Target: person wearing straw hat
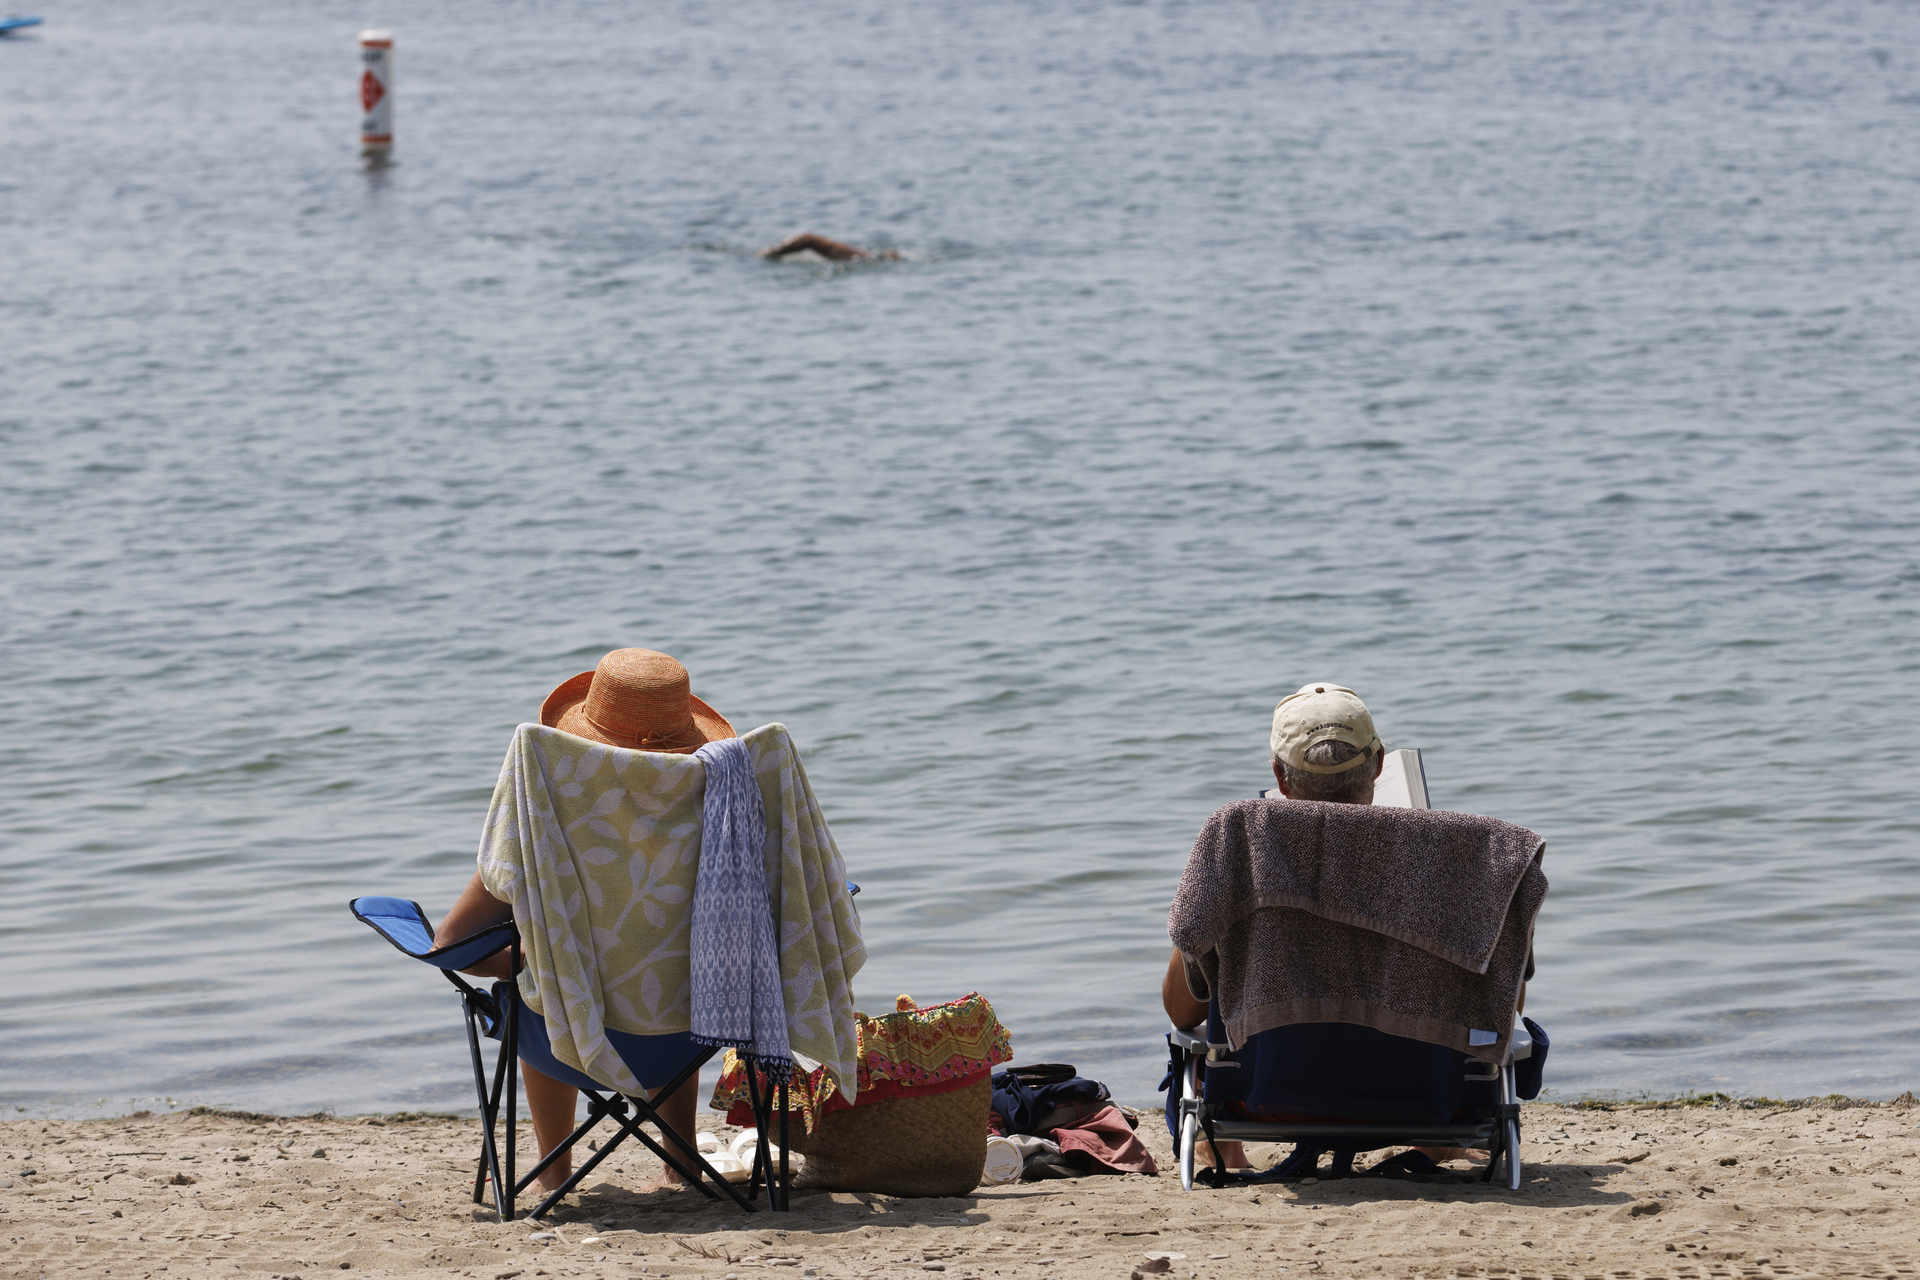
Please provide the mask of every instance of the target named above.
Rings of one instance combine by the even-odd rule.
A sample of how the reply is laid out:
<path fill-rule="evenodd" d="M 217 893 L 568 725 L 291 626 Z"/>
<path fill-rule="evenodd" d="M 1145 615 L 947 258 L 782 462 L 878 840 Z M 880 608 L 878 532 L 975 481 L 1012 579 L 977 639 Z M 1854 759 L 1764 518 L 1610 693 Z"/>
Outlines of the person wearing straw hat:
<path fill-rule="evenodd" d="M 550 693 L 541 708 L 541 724 L 618 748 L 687 755 L 709 742 L 738 736 L 728 720 L 691 692 L 687 669 L 670 655 L 646 649 L 630 648 L 609 652 L 593 670 L 569 678 Z M 573 1131 L 578 1098 L 577 1089 L 546 1076 L 523 1060 L 520 1069 L 541 1155 L 553 1149 Z M 477 871 L 435 932 L 435 946 L 445 945 L 513 917 L 511 906 L 493 896 Z M 693 1134 L 698 1090 L 697 1075 L 658 1106 L 663 1118 L 680 1133 Z M 507 978 L 510 972 L 509 957 L 500 952 L 467 972 L 477 977 Z M 550 1191 L 558 1188 L 571 1173 L 570 1152 L 541 1174 L 541 1184 Z M 669 1167 L 664 1180 L 676 1184 L 680 1179 Z"/>

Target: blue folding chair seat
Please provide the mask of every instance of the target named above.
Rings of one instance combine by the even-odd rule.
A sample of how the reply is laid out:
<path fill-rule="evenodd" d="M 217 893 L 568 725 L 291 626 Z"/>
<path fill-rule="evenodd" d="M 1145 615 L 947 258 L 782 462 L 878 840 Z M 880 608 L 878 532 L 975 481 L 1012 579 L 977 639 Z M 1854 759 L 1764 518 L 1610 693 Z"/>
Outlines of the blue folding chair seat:
<path fill-rule="evenodd" d="M 705 1053 L 706 1047 L 695 1044 L 690 1032 L 653 1036 L 636 1035 L 607 1028 L 604 1034 L 643 1088 L 653 1091 L 678 1078 L 689 1061 Z M 503 980 L 494 983 L 490 995 L 503 1012 L 511 1006 L 516 1016 L 519 1060 L 551 1078 L 584 1091 L 601 1091 L 606 1087 L 558 1060 L 553 1054 L 544 1018 L 534 1014 L 519 997 L 517 987 Z M 497 1039 L 500 1031 L 496 1028 L 487 1034 Z"/>
<path fill-rule="evenodd" d="M 646 1036 L 607 1030 L 608 1040 L 642 1086 L 642 1094 L 622 1095 L 558 1061 L 553 1054 L 543 1018 L 528 1010 L 517 989 L 520 961 L 517 927 L 509 920 L 435 950 L 433 930 L 420 905 L 409 900 L 368 895 L 350 901 L 350 911 L 405 954 L 437 967 L 460 992 L 483 1131 L 473 1202 L 482 1204 L 489 1181 L 499 1219 L 513 1220 L 517 1196 L 603 1119 L 613 1118 L 619 1131 L 534 1210 L 532 1216 L 544 1216 L 629 1135 L 634 1137 L 709 1199 L 719 1199 L 716 1187 L 750 1213 L 764 1177 L 771 1209 L 785 1208 L 789 1189 L 784 1148 L 777 1178 L 765 1143 L 761 1144 L 745 1196 L 700 1156 L 689 1135 L 677 1134 L 658 1114 L 645 1092 L 671 1093 L 696 1073 L 718 1050 L 695 1043 L 689 1033 Z M 527 1174 L 515 1181 L 516 1118 L 519 1062 L 523 1060 L 542 1073 L 579 1089 L 589 1102 L 586 1120 Z M 490 991 L 478 990 L 457 973 L 509 947 L 512 979 L 495 982 Z M 751 1101 L 761 1133 L 767 1132 L 776 1098 L 756 1094 Z M 490 1087 L 480 1041 L 485 1037 L 501 1040 Z M 679 1151 L 669 1150 L 639 1127 L 651 1120 Z M 494 1135 L 503 1107 L 506 1137 L 504 1160 Z M 785 1106 L 783 1083 L 778 1105 Z"/>
<path fill-rule="evenodd" d="M 1334 1023 L 1311 1023 L 1278 1027 L 1254 1036 L 1235 1057 L 1242 1069 L 1208 1075 L 1207 1099 L 1223 1104 L 1232 1118 L 1250 1120 L 1324 1120 L 1394 1124 L 1447 1124 L 1461 1119 L 1470 1089 L 1465 1055 L 1440 1046 L 1386 1034 L 1364 1026 Z M 1491 1100 L 1483 1089 L 1477 1103 Z"/>

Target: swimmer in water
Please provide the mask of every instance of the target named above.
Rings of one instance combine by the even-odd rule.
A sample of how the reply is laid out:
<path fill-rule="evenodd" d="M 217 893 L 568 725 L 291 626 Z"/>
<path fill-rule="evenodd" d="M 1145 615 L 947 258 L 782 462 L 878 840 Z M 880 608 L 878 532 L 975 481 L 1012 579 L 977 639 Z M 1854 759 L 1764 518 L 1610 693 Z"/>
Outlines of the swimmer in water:
<path fill-rule="evenodd" d="M 809 250 L 830 261 L 897 261 L 900 256 L 896 250 L 868 251 L 812 233 L 800 233 L 760 252 L 760 257 L 777 260 L 791 254 Z"/>

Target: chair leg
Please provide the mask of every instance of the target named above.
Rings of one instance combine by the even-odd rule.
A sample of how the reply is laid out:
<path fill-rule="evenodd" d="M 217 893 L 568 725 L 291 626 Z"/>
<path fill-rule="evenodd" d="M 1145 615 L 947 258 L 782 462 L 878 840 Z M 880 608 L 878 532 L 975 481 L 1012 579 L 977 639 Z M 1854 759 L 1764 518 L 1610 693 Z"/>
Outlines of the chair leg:
<path fill-rule="evenodd" d="M 1180 1177 L 1183 1191 L 1191 1192 L 1193 1187 L 1198 1137 L 1198 1094 L 1190 1086 L 1194 1072 L 1191 1056 L 1182 1049 L 1177 1071 L 1170 1086 L 1176 1094 L 1175 1114 L 1180 1117 L 1179 1149 Z"/>
<path fill-rule="evenodd" d="M 747 1194 L 750 1200 L 757 1200 L 763 1177 L 767 1187 L 770 1210 L 777 1209 L 770 1153 L 771 1119 L 771 1089 L 763 1100 L 755 1071 L 749 1067 L 744 1069 L 757 1136 Z"/>
<path fill-rule="evenodd" d="M 1520 1131 L 1519 1123 L 1520 1107 L 1513 1065 L 1507 1062 L 1501 1069 L 1502 1108 L 1502 1144 L 1506 1153 L 1508 1190 L 1519 1190 L 1521 1179 L 1520 1149 L 1519 1145 Z"/>
<path fill-rule="evenodd" d="M 763 1177 L 768 1191 L 769 1211 L 788 1211 L 792 1179 L 788 1153 L 790 1085 L 785 1079 L 777 1086 L 768 1081 L 763 1095 L 757 1071 L 747 1067 L 745 1072 L 750 1103 L 759 1140 L 756 1145 L 748 1197 L 756 1199 Z M 776 1105 L 779 1112 L 778 1128 L 779 1170 L 775 1172 L 770 1146 L 775 1145 L 773 1135 L 773 1115 Z"/>
<path fill-rule="evenodd" d="M 790 1211 L 791 1174 L 789 1164 L 789 1081 L 783 1076 L 779 1088 L 780 1203 L 778 1207 L 781 1212 Z"/>
<path fill-rule="evenodd" d="M 1186 1110 L 1182 1116 L 1182 1128 L 1180 1140 L 1180 1178 L 1183 1191 L 1189 1192 L 1193 1190 L 1198 1132 L 1197 1114 Z"/>
<path fill-rule="evenodd" d="M 1518 1120 L 1509 1118 L 1505 1123 L 1506 1133 L 1505 1144 L 1507 1155 L 1508 1190 L 1519 1191 L 1522 1178 L 1522 1170 L 1519 1151 L 1519 1129 Z"/>
<path fill-rule="evenodd" d="M 619 1120 L 619 1131 L 535 1209 L 534 1216 L 544 1216 L 629 1135 L 635 1138 L 708 1200 L 721 1198 L 712 1187 L 717 1186 L 744 1211 L 753 1212 L 755 1207 L 701 1156 L 690 1135 L 682 1135 L 663 1119 L 650 1101 L 644 1097 L 604 1099 L 590 1092 L 589 1096 Z M 697 1078 L 698 1071 L 713 1055 L 711 1049 L 684 1067 L 675 1077 L 657 1091 L 663 1096 L 670 1096 L 690 1078 Z M 593 1114 L 588 1121 L 544 1159 L 535 1174 L 543 1170 L 562 1150 L 571 1148 L 601 1116 Z M 687 1158 L 682 1160 L 668 1146 L 656 1141 L 640 1127 L 649 1120 L 658 1126 L 663 1138 Z M 630 1103 L 634 1113 L 629 1117 L 624 1112 Z"/>
<path fill-rule="evenodd" d="M 509 1002 L 515 1006 L 502 1012 L 506 1020 L 502 1034 L 502 1055 L 505 1060 L 506 1148 L 504 1184 L 511 1189 L 505 1208 L 505 1221 L 513 1220 L 517 1190 L 515 1182 L 515 1161 L 517 1141 L 518 1056 L 517 1052 L 519 948 L 512 946 L 509 950 L 512 957 L 511 972 L 512 995 Z"/>
<path fill-rule="evenodd" d="M 627 1112 L 626 1100 L 618 1095 L 608 1097 L 592 1091 L 584 1091 L 589 1101 L 589 1110 L 586 1120 L 568 1137 L 540 1158 L 533 1169 L 515 1184 L 516 1196 L 534 1183 L 553 1163 L 570 1150 L 603 1119 L 609 1117 L 624 1118 Z"/>
<path fill-rule="evenodd" d="M 753 1207 L 731 1182 L 721 1175 L 700 1155 L 692 1133 L 682 1135 L 661 1117 L 650 1101 L 634 1098 L 635 1105 L 645 1113 L 642 1119 L 652 1119 L 664 1137 L 678 1147 L 691 1166 L 673 1158 L 664 1147 L 657 1146 L 644 1132 L 637 1135 L 641 1141 L 710 1199 L 720 1198 L 709 1188 L 708 1183 L 718 1187 L 743 1210 L 753 1212 Z M 716 1051 L 709 1049 L 657 1091 L 662 1097 L 670 1096 L 690 1079 L 697 1079 L 699 1071 Z"/>
<path fill-rule="evenodd" d="M 500 1087 L 499 1071 L 504 1069 L 504 1062 L 497 1068 L 494 1088 L 490 1097 L 478 1030 L 477 1012 L 471 1000 L 463 997 L 463 1002 L 477 1097 L 481 1113 L 483 1136 L 480 1164 L 476 1177 L 474 1203 L 483 1203 L 482 1191 L 490 1175 L 496 1212 L 502 1222 L 510 1219 L 511 1207 L 505 1189 L 507 1182 L 503 1172 L 495 1139 L 495 1129 Z"/>
<path fill-rule="evenodd" d="M 561 1186 L 545 1197 L 529 1216 L 543 1218 L 567 1195 L 627 1136 L 635 1136 L 648 1145 L 653 1145 L 639 1128 L 642 1116 L 621 1116 L 619 1131 L 563 1182 Z M 556 1149 L 553 1155 L 557 1155 L 560 1148 Z"/>
<path fill-rule="evenodd" d="M 627 1137 L 634 1137 L 710 1201 L 721 1198 L 707 1183 L 718 1184 L 744 1211 L 753 1212 L 755 1208 L 675 1131 L 661 1119 L 649 1102 L 642 1098 L 623 1099 L 634 1106 L 634 1114 L 619 1116 L 619 1131 L 575 1171 L 562 1185 L 543 1200 L 530 1216 L 543 1217 L 570 1192 Z M 644 1131 L 640 1126 L 651 1119 L 678 1146 L 692 1157 L 692 1166 L 685 1163 Z M 568 1140 L 569 1145 L 585 1132 L 586 1125 Z"/>

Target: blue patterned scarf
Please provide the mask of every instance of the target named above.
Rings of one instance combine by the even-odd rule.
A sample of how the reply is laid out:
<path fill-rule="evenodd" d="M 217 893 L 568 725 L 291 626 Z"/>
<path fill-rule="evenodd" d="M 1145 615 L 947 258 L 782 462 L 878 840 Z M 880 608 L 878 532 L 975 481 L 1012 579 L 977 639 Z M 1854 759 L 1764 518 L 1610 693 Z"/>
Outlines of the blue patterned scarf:
<path fill-rule="evenodd" d="M 702 833 L 690 928 L 691 1034 L 696 1043 L 737 1049 L 772 1080 L 784 1079 L 792 1064 L 773 911 L 769 896 L 765 862 L 766 822 L 751 754 L 739 738 L 709 742 L 694 753 L 706 769 Z"/>

